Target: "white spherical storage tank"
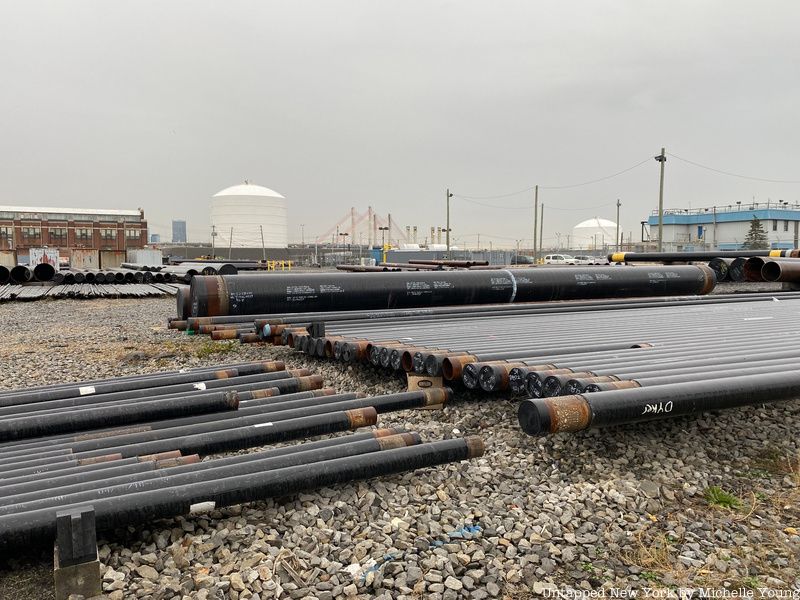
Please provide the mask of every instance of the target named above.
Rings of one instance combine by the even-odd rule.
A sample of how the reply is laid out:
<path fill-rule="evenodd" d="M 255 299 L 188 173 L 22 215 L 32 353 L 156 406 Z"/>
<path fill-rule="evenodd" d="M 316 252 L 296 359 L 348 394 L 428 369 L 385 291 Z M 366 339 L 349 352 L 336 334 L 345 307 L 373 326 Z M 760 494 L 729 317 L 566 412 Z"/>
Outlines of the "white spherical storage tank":
<path fill-rule="evenodd" d="M 287 209 L 285 197 L 277 192 L 268 188 L 246 182 L 223 190 L 214 195 L 211 201 L 211 211 L 210 215 L 212 230 L 216 235 L 216 246 L 222 247 L 231 245 L 235 247 L 258 248 L 262 247 L 262 234 L 264 248 L 284 248 L 288 247 Z"/>
<path fill-rule="evenodd" d="M 617 226 L 615 222 L 597 217 L 579 223 L 573 227 L 572 240 L 572 246 L 581 249 L 585 248 L 590 249 L 596 249 L 601 248 L 606 244 L 614 245 Z"/>

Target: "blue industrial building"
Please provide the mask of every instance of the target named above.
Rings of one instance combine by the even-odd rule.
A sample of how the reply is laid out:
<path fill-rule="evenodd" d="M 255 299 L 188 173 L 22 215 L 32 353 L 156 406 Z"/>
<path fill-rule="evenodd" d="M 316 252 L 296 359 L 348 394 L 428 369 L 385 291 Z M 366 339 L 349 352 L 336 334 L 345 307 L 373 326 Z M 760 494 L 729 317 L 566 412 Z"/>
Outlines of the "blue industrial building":
<path fill-rule="evenodd" d="M 774 202 L 725 205 L 696 209 L 665 209 L 663 219 L 663 251 L 728 250 L 737 250 L 742 248 L 754 216 L 759 219 L 773 249 L 799 248 L 800 218 L 800 205 L 781 201 Z M 648 217 L 651 241 L 658 241 L 658 216 L 657 212 Z"/>

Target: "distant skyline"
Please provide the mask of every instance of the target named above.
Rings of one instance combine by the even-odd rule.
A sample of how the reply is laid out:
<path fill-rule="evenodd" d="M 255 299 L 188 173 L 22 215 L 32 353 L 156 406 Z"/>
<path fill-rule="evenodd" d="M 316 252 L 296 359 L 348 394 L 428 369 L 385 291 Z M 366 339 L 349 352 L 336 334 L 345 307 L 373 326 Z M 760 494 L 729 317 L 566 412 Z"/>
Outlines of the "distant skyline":
<path fill-rule="evenodd" d="M 400 227 L 416 225 L 423 231 L 445 223 L 445 188 L 452 190 L 451 221 L 454 243 L 473 248 L 478 238 L 510 247 L 533 236 L 532 191 L 513 194 L 539 183 L 545 210 L 545 245 L 552 244 L 579 222 L 596 216 L 614 221 L 616 198 L 622 201 L 622 230 L 637 237 L 641 223 L 658 205 L 658 164 L 652 157 L 667 148 L 665 206 L 675 208 L 800 199 L 797 134 L 800 129 L 800 44 L 796 43 L 800 4 L 786 0 L 763 3 L 728 1 L 645 3 L 630 1 L 378 1 L 140 1 L 0 2 L 0 82 L 0 204 L 74 207 L 143 208 L 152 231 L 169 240 L 172 220 L 185 220 L 190 241 L 210 239 L 209 202 L 214 193 L 245 180 L 277 190 L 288 199 L 290 241 L 300 241 L 302 222 L 307 242 L 325 231 L 352 207 L 391 214 Z M 787 182 L 777 183 L 724 175 L 693 163 L 739 175 Z M 635 166 L 627 172 L 589 185 L 566 187 L 607 177 Z"/>

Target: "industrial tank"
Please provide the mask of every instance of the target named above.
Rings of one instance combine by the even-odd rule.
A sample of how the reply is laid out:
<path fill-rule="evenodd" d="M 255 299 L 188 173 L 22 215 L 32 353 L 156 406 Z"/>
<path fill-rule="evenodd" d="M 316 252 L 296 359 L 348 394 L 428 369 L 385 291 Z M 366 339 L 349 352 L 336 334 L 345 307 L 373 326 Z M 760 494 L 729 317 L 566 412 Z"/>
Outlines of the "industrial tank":
<path fill-rule="evenodd" d="M 259 248 L 263 246 L 269 248 L 286 248 L 288 243 L 286 199 L 281 194 L 268 188 L 246 182 L 245 184 L 229 187 L 214 195 L 211 202 L 211 219 L 212 231 L 216 236 L 216 247 L 225 247 L 230 245 L 234 247 Z"/>

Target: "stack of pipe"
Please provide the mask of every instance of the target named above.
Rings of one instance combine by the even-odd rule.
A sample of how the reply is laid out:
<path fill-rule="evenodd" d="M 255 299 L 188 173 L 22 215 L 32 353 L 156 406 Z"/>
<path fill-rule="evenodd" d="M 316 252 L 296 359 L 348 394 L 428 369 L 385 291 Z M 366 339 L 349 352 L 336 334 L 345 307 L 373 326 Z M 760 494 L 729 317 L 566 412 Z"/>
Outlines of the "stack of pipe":
<path fill-rule="evenodd" d="M 267 268 L 266 263 L 258 261 L 241 260 L 227 261 L 221 261 L 218 259 L 196 259 L 178 260 L 172 259 L 171 264 L 180 265 L 191 263 L 198 265 L 215 264 L 223 264 L 235 267 L 237 271 L 246 270 L 262 270 Z M 223 275 L 228 273 L 219 273 Z"/>
<path fill-rule="evenodd" d="M 398 271 L 401 269 L 387 266 L 388 265 L 382 264 L 377 266 L 365 265 L 353 265 L 341 264 L 336 266 L 336 270 L 351 272 L 377 272 Z"/>
<path fill-rule="evenodd" d="M 428 265 L 444 267 L 469 268 L 475 266 L 489 266 L 489 261 L 463 260 L 442 259 L 434 260 L 429 260 L 417 259 L 415 260 L 409 260 L 409 263 L 423 265 Z"/>
<path fill-rule="evenodd" d="M 706 251 L 684 252 L 616 252 L 608 255 L 609 262 L 619 262 L 632 263 L 636 262 L 669 263 L 698 262 L 707 261 L 717 258 L 731 258 L 770 257 L 774 258 L 787 257 L 800 258 L 800 249 L 773 250 L 769 249 L 758 249 L 756 250 Z"/>
<path fill-rule="evenodd" d="M 756 294 L 648 301 L 529 307 L 527 311 L 475 311 L 470 314 L 421 314 L 405 317 L 381 318 L 374 313 L 357 320 L 330 320 L 325 324 L 325 334 L 314 338 L 305 327 L 257 319 L 263 339 L 289 344 L 310 355 L 371 364 L 400 371 L 420 373 L 462 383 L 469 389 L 486 392 L 508 391 L 543 400 L 552 397 L 614 392 L 619 397 L 649 399 L 639 416 L 659 419 L 690 411 L 691 403 L 676 413 L 672 385 L 680 393 L 692 386 L 707 396 L 708 402 L 695 402 L 696 411 L 790 398 L 795 391 L 785 374 L 798 371 L 792 366 L 800 357 L 800 343 L 795 340 L 793 325 L 800 324 L 800 293 L 787 292 L 771 295 Z M 742 378 L 772 379 L 782 383 L 764 386 L 764 394 L 735 395 L 725 381 Z M 538 406 L 537 412 L 548 406 L 563 417 L 560 425 L 548 425 L 553 432 L 589 425 L 566 425 L 568 410 L 560 399 Z M 616 420 L 594 418 L 592 425 L 633 420 L 635 410 Z M 655 393 L 637 391 L 629 396 L 623 392 L 658 387 Z M 585 401 L 572 399 L 570 406 L 586 406 Z M 652 402 L 656 394 L 662 394 L 663 403 Z"/>
<path fill-rule="evenodd" d="M 257 362 L 92 381 L 60 384 L 0 392 L 0 546 L 9 547 L 53 536 L 56 511 L 88 504 L 94 507 L 98 528 L 104 529 L 194 512 L 199 501 L 220 507 L 375 476 L 402 472 L 481 456 L 484 446 L 477 437 L 423 443 L 419 435 L 389 428 L 200 462 L 200 456 L 239 450 L 371 426 L 377 422 L 377 414 L 413 408 L 442 406 L 451 395 L 448 389 L 425 390 L 370 397 L 322 388 L 322 379 L 303 370 L 290 372 L 279 362 Z M 238 401 L 221 412 L 187 411 L 188 406 L 203 407 L 223 393 Z M 93 410 L 108 417 L 87 432 L 83 414 Z M 173 411 L 145 416 L 142 405 L 158 402 Z M 119 413 L 141 416 L 142 422 L 112 420 Z"/>
<path fill-rule="evenodd" d="M 792 269 L 797 265 L 800 258 L 800 249 L 772 250 L 757 250 L 711 251 L 663 253 L 633 253 L 629 252 L 613 253 L 609 255 L 609 261 L 630 263 L 645 262 L 659 262 L 667 264 L 702 261 L 708 261 L 708 266 L 714 271 L 717 281 L 752 282 L 769 281 L 792 282 L 800 281 L 800 275 L 793 274 Z M 782 263 L 786 267 L 774 266 L 768 269 L 771 278 L 766 278 L 762 272 L 764 264 L 773 263 Z"/>

